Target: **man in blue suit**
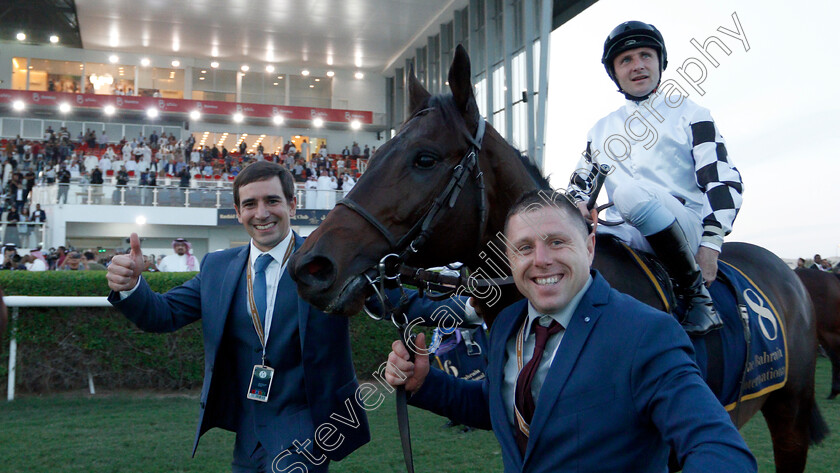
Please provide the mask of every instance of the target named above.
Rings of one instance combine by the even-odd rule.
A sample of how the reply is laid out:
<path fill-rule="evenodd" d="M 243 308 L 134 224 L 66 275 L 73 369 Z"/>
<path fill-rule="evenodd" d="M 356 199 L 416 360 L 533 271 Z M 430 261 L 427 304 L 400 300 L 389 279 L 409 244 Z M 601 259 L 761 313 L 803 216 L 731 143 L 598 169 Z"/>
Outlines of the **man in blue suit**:
<path fill-rule="evenodd" d="M 505 230 L 507 254 L 517 288 L 527 298 L 503 310 L 491 328 L 487 378 L 481 382 L 456 379 L 436 369 L 430 370 L 422 333 L 417 340 L 417 360 L 410 364 L 405 346 L 395 341 L 386 378 L 393 385 L 403 384 L 412 395 L 411 403 L 474 427 L 493 429 L 501 445 L 505 472 L 666 472 L 670 450 L 685 472 L 723 471 L 730 473 L 757 472 L 756 462 L 725 411 L 702 380 L 692 356 L 694 348 L 675 319 L 612 289 L 600 274 L 590 269 L 596 242 L 577 208 L 563 195 L 551 197 L 535 192 L 526 194 L 510 211 Z"/>
<path fill-rule="evenodd" d="M 141 329 L 153 332 L 170 332 L 201 319 L 205 351 L 205 375 L 200 401 L 200 414 L 193 455 L 201 435 L 214 426 L 236 432 L 232 472 L 327 472 L 329 461 L 341 459 L 371 439 L 365 411 L 356 400 L 357 383 L 351 358 L 347 318 L 323 314 L 298 298 L 296 286 L 285 269 L 289 256 L 304 240 L 289 229 L 296 205 L 292 175 L 284 167 L 262 160 L 245 168 L 236 178 L 233 189 L 236 215 L 251 237 L 250 245 L 207 254 L 202 261 L 198 276 L 162 295 L 152 291 L 141 276 L 143 258 L 137 234 L 131 234 L 131 254 L 114 257 L 108 269 L 109 300 Z"/>

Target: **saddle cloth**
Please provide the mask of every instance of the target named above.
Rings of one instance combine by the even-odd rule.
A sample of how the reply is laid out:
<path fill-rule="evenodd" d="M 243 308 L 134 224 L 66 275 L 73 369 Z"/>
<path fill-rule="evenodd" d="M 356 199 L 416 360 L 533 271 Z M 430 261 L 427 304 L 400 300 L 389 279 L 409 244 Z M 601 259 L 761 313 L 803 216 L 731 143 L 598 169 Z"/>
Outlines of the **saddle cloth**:
<path fill-rule="evenodd" d="M 718 277 L 709 289 L 715 308 L 723 320 L 723 327 L 704 336 L 691 338 L 695 349 L 696 361 L 705 380 L 727 411 L 731 411 L 741 402 L 758 397 L 783 387 L 787 379 L 787 348 L 785 328 L 780 316 L 770 300 L 744 273 L 732 264 L 720 260 L 718 266 Z M 663 279 L 667 280 L 664 269 L 628 246 L 622 245 L 632 254 L 635 261 L 640 265 L 660 294 L 667 307 L 673 307 L 673 295 L 669 284 L 663 284 Z M 745 318 L 749 321 L 745 330 Z"/>

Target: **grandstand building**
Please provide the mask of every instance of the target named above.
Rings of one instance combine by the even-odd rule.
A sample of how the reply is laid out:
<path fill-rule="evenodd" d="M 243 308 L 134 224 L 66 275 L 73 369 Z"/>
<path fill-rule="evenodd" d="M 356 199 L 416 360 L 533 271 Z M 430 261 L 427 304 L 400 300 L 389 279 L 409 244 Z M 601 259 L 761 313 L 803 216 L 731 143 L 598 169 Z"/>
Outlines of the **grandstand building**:
<path fill-rule="evenodd" d="M 4 172 L 0 239 L 24 249 L 72 246 L 78 249 L 98 248 L 107 255 L 127 246 L 125 239 L 132 231 L 144 238 L 144 253 L 172 254 L 171 241 L 178 236 L 191 240 L 196 257 L 249 241 L 234 215 L 231 183 L 238 169 L 257 159 L 272 159 L 297 170 L 298 213 L 292 227 L 304 236 L 312 231 L 346 190 L 332 188 L 330 173 L 339 181 L 359 179 L 372 153 L 396 132 L 405 115 L 408 75 L 412 70 L 431 93 L 447 91 L 446 75 L 456 45 L 463 44 L 470 52 L 476 96 L 481 113 L 510 141 L 542 163 L 547 82 L 548 37 L 551 32 L 595 1 L 529 0 L 437 0 L 402 2 L 381 0 L 253 1 L 244 4 L 219 0 L 175 6 L 160 2 L 111 2 L 104 0 L 32 0 L 5 3 L 0 14 L 0 156 Z M 34 209 L 38 204 L 47 214 L 42 223 L 8 219 L 11 209 Z M 308 180 L 313 170 L 327 179 Z M 99 166 L 102 183 L 92 173 Z"/>

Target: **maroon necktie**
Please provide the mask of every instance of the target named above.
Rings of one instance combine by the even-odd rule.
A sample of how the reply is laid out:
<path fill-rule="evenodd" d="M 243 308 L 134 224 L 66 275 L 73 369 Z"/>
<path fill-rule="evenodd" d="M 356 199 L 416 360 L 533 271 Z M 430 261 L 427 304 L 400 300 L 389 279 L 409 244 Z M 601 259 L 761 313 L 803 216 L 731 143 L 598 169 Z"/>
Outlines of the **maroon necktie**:
<path fill-rule="evenodd" d="M 563 326 L 553 319 L 549 326 L 545 327 L 539 324 L 536 318 L 533 328 L 536 338 L 533 355 L 521 370 L 517 380 L 515 392 L 515 406 L 527 424 L 530 425 L 535 411 L 535 401 L 532 394 L 531 385 L 539 367 L 549 337 L 563 330 Z M 516 421 L 515 437 L 523 457 L 527 446 L 528 436 L 519 426 Z"/>

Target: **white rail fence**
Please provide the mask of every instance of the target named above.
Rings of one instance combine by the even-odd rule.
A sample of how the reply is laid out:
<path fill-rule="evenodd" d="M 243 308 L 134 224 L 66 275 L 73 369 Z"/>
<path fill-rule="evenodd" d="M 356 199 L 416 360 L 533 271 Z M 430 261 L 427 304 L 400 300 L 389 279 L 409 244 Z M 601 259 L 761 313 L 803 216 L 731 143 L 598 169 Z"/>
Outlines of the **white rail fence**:
<path fill-rule="evenodd" d="M 11 308 L 9 355 L 9 361 L 7 395 L 7 401 L 13 401 L 15 396 L 15 383 L 17 352 L 17 322 L 19 315 L 19 308 L 24 307 L 112 307 L 105 297 L 99 297 L 81 296 L 77 297 L 69 296 L 5 296 L 3 299 L 6 306 Z M 88 372 L 88 383 L 90 393 L 95 395 L 95 391 L 92 374 Z"/>

